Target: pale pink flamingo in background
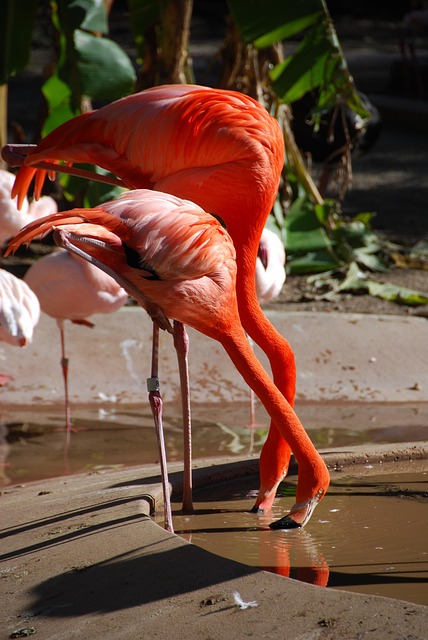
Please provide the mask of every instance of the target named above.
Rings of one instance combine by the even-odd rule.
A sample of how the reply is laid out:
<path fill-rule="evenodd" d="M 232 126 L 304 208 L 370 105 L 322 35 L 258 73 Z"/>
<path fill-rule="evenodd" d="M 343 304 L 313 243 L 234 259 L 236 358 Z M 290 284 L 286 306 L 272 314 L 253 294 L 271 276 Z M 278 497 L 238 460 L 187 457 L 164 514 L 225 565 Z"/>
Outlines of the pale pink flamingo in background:
<path fill-rule="evenodd" d="M 118 199 L 91 210 L 78 209 L 53 215 L 31 224 L 10 243 L 9 250 L 15 250 L 22 243 L 29 243 L 34 236 L 55 229 L 54 238 L 59 245 L 98 266 L 114 277 L 140 304 L 160 327 L 172 333 L 170 318 L 190 326 L 221 343 L 246 382 L 257 394 L 285 440 L 290 444 L 299 466 L 296 502 L 288 515 L 272 525 L 272 529 L 304 526 L 329 486 L 329 472 L 292 408 L 260 364 L 252 351 L 240 321 L 236 292 L 236 252 L 230 236 L 215 218 L 205 212 L 197 205 L 168 194 L 145 190 L 137 190 L 122 194 Z M 170 498 L 165 491 L 165 501 Z"/>
<path fill-rule="evenodd" d="M 40 308 L 36 297 L 26 284 L 12 274 L 1 268 L 0 273 L 0 340 L 9 344 L 21 347 L 31 343 L 33 334 L 33 329 L 39 320 Z M 16 201 L 11 199 L 11 193 L 15 179 L 15 174 L 0 168 L 0 254 L 9 239 L 15 235 L 24 226 L 41 215 L 42 206 L 46 215 L 56 211 L 56 205 L 52 198 L 45 196 L 30 206 L 26 197 L 22 201 L 21 210 L 18 210 Z M 7 374 L 0 374 L 0 386 L 5 384 L 13 378 Z"/>
<path fill-rule="evenodd" d="M 15 174 L 0 168 L 0 248 L 4 247 L 8 240 L 19 232 L 19 230 L 30 222 L 44 215 L 48 215 L 57 211 L 57 206 L 54 200 L 49 196 L 43 196 L 38 201 L 33 200 L 30 204 L 25 196 L 22 202 L 20 209 L 18 209 L 16 200 L 11 199 L 11 194 L 15 179 Z"/>
<path fill-rule="evenodd" d="M 258 299 L 260 304 L 267 304 L 279 296 L 281 292 L 286 279 L 285 263 L 286 259 L 284 244 L 276 233 L 265 227 L 262 233 L 259 246 L 256 263 L 256 290 Z"/>
<path fill-rule="evenodd" d="M 91 327 L 95 326 L 87 319 L 94 314 L 102 314 L 114 312 L 124 305 L 128 298 L 127 293 L 119 286 L 115 280 L 99 269 L 86 261 L 65 251 L 60 249 L 37 260 L 27 271 L 24 278 L 26 283 L 37 296 L 43 312 L 56 320 L 59 329 L 61 342 L 61 363 L 64 385 L 66 443 L 69 443 L 71 432 L 76 430 L 71 423 L 68 384 L 68 366 L 69 360 L 66 356 L 64 324 L 65 320 Z"/>
<path fill-rule="evenodd" d="M 284 245 L 276 233 L 265 227 L 261 237 L 257 256 L 255 273 L 257 298 L 261 305 L 267 304 L 279 296 L 283 287 L 286 278 L 285 263 L 286 257 Z M 255 393 L 250 389 L 250 421 L 247 426 L 251 430 L 250 443 L 250 452 L 252 452 L 254 443 L 254 428 L 256 427 L 255 410 Z M 252 338 L 249 338 L 251 346 L 253 346 Z"/>
<path fill-rule="evenodd" d="M 47 171 L 61 170 L 76 173 L 73 163 L 94 163 L 114 173 L 119 178 L 111 181 L 132 188 L 150 188 L 191 200 L 223 220 L 236 248 L 238 306 L 243 327 L 269 358 L 275 383 L 291 406 L 294 402 L 296 375 L 294 355 L 288 341 L 278 333 L 263 313 L 258 302 L 255 287 L 255 268 L 260 239 L 265 223 L 275 200 L 284 160 L 284 145 L 282 133 L 277 121 L 255 100 L 241 93 L 192 85 L 167 85 L 154 88 L 126 97 L 98 110 L 75 117 L 52 132 L 33 148 L 9 145 L 2 150 L 4 160 L 14 166 L 24 163 L 19 171 L 13 192 L 22 202 L 35 176 L 35 198 L 39 197 Z M 271 508 L 279 483 L 287 473 L 291 451 L 280 425 L 271 426 L 260 457 L 260 489 L 254 507 L 254 511 L 265 511 Z M 82 176 L 98 179 L 94 174 L 79 170 Z"/>
<path fill-rule="evenodd" d="M 32 342 L 33 330 L 39 320 L 40 312 L 40 306 L 37 297 L 26 283 L 4 269 L 0 269 L 0 341 L 18 347 L 24 347 Z M 0 374 L 0 386 L 2 386 L 12 379 L 8 374 Z"/>

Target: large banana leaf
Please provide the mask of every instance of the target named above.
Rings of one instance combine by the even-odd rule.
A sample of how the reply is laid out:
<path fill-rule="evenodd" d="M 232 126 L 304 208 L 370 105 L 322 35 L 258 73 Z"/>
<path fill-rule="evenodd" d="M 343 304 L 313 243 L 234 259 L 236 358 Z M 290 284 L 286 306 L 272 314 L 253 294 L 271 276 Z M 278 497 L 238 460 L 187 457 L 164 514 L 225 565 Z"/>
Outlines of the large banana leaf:
<path fill-rule="evenodd" d="M 319 90 L 318 108 L 325 110 L 333 107 L 339 96 L 362 118 L 368 118 L 368 113 L 359 97 L 352 77 L 347 66 L 333 23 L 330 18 L 325 0 L 281 0 L 264 0 L 262 6 L 258 0 L 227 0 L 231 13 L 243 40 L 261 48 L 302 33 L 302 40 L 296 51 L 271 70 L 270 74 L 274 91 L 282 102 L 292 103 L 314 88 Z"/>
<path fill-rule="evenodd" d="M 113 41 L 98 35 L 107 31 L 107 20 L 104 3 L 94 0 L 57 0 L 53 4 L 56 9 L 52 14 L 52 20 L 59 35 L 60 53 L 56 71 L 48 80 L 42 89 L 48 104 L 49 115 L 44 124 L 43 135 L 80 111 L 83 97 L 111 101 L 119 98 L 132 92 L 136 77 L 135 71 L 131 61 L 125 52 Z"/>
<path fill-rule="evenodd" d="M 323 15 L 323 9 L 321 0 L 281 0 L 269 0 L 261 4 L 259 0 L 228 0 L 229 7 L 234 20 L 239 29 L 243 39 L 247 44 L 252 43 L 257 47 L 262 48 L 269 46 L 274 43 L 294 35 L 317 23 Z"/>

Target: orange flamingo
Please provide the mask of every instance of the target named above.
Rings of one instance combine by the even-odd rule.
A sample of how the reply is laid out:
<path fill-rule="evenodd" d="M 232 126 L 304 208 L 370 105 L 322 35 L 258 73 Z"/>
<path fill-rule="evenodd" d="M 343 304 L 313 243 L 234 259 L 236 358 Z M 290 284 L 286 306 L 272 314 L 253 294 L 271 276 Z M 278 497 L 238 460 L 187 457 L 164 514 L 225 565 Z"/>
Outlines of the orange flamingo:
<path fill-rule="evenodd" d="M 59 329 L 61 342 L 61 364 L 64 386 L 65 428 L 66 432 L 66 444 L 69 444 L 71 432 L 78 430 L 72 425 L 69 400 L 68 379 L 69 359 L 66 355 L 65 344 L 65 320 L 92 328 L 94 324 L 87 319 L 94 314 L 112 313 L 124 305 L 128 298 L 127 293 L 119 286 L 115 280 L 93 265 L 63 250 L 59 250 L 47 255 L 35 262 L 27 271 L 24 278 L 26 283 L 37 296 L 43 312 L 55 319 Z"/>
<path fill-rule="evenodd" d="M 231 238 L 218 221 L 195 204 L 170 195 L 146 190 L 136 190 L 124 194 L 116 200 L 95 209 L 79 209 L 55 214 L 29 225 L 11 242 L 9 250 L 15 250 L 21 243 L 27 243 L 36 235 L 56 229 L 54 236 L 58 244 L 91 262 L 116 279 L 141 305 L 161 328 L 173 332 L 169 319 L 173 319 L 196 329 L 221 343 L 246 382 L 259 397 L 284 439 L 291 446 L 299 466 L 296 502 L 289 514 L 277 522 L 271 524 L 271 528 L 287 528 L 304 526 L 328 487 L 330 474 L 290 404 L 284 397 L 254 355 L 240 321 L 236 291 L 236 253 Z"/>
<path fill-rule="evenodd" d="M 94 163 L 114 173 L 113 183 L 125 184 L 129 188 L 147 188 L 165 192 L 193 201 L 207 211 L 222 218 L 235 245 L 237 268 L 237 293 L 240 318 L 247 333 L 264 351 L 269 359 L 275 384 L 292 406 L 294 402 L 296 375 L 294 354 L 287 340 L 277 332 L 261 310 L 255 290 L 255 265 L 261 234 L 275 199 L 284 160 L 284 144 L 281 130 L 276 120 L 255 100 L 241 93 L 192 85 L 169 85 L 152 88 L 124 98 L 93 112 L 83 114 L 66 122 L 43 139 L 35 148 L 24 149 L 25 159 L 13 145 L 3 149 L 3 158 L 11 165 L 25 164 L 19 171 L 13 192 L 21 203 L 35 176 L 35 198 L 39 197 L 46 174 L 57 169 L 86 176 L 95 176 L 71 166 L 75 163 Z M 282 438 L 280 424 L 270 428 L 260 459 L 260 490 L 254 506 L 255 511 L 266 511 L 271 508 L 279 483 L 287 474 L 290 458 L 290 444 Z"/>

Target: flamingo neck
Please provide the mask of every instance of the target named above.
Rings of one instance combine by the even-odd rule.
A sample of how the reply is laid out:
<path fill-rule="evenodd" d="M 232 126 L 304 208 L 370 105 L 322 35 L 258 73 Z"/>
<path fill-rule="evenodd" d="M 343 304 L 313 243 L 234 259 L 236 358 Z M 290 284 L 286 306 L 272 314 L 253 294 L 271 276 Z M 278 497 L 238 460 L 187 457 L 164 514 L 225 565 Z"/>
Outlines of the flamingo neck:
<path fill-rule="evenodd" d="M 236 285 L 239 313 L 242 325 L 247 333 L 260 347 L 266 354 L 269 359 L 275 384 L 293 407 L 296 389 L 296 368 L 294 354 L 291 346 L 284 336 L 279 333 L 268 319 L 261 308 L 257 296 L 255 278 L 255 267 L 257 248 L 252 249 L 247 247 L 236 246 L 238 271 Z"/>
<path fill-rule="evenodd" d="M 235 366 L 251 389 L 255 392 L 261 401 L 283 437 L 290 445 L 297 459 L 311 455 L 315 450 L 314 446 L 289 402 L 284 397 L 255 356 L 253 351 L 244 332 L 238 326 L 231 329 L 226 337 L 222 338 L 221 342 Z"/>
<path fill-rule="evenodd" d="M 229 323 L 230 327 L 225 335 L 221 336 L 220 340 L 235 366 L 246 382 L 250 386 L 260 399 L 283 439 L 291 449 L 299 465 L 299 479 L 297 488 L 296 499 L 298 503 L 311 499 L 317 495 L 323 495 L 329 486 L 329 473 L 326 466 L 309 437 L 289 402 L 285 398 L 273 382 L 257 359 L 242 328 L 236 323 Z M 270 451 L 268 463 L 272 462 L 275 466 L 276 456 L 275 451 Z M 275 485 L 276 486 L 282 477 L 282 473 Z"/>

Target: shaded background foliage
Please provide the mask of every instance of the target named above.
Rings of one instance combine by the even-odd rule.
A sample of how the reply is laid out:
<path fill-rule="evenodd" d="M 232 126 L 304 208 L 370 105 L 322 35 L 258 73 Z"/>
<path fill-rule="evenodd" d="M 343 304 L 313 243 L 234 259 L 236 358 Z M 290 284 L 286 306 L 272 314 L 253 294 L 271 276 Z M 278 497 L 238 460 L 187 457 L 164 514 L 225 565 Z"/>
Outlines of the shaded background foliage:
<path fill-rule="evenodd" d="M 315 184 L 310 166 L 303 157 L 293 135 L 301 101 L 310 98 L 304 112 L 305 126 L 309 116 L 314 133 L 319 135 L 332 113 L 335 121 L 344 121 L 344 114 L 351 114 L 359 124 L 368 122 L 370 115 L 349 71 L 328 10 L 338 12 L 350 8 L 338 1 L 306 0 L 300 2 L 265 0 L 262 12 L 258 0 L 198 1 L 119 0 L 102 2 L 97 0 L 53 0 L 38 3 L 34 0 L 8 0 L 2 52 L 2 87 L 27 65 L 31 37 L 48 41 L 52 52 L 51 60 L 44 70 L 46 79 L 41 89 L 44 98 L 34 141 L 77 113 L 99 106 L 140 89 L 164 82 L 199 82 L 198 63 L 188 54 L 194 16 L 209 14 L 210 34 L 222 43 L 202 83 L 240 90 L 258 99 L 278 118 L 283 128 L 287 150 L 283 180 L 269 224 L 282 238 L 287 250 L 288 270 L 292 273 L 327 273 L 325 280 L 335 291 L 346 285 L 352 291 L 366 290 L 371 293 L 411 304 L 427 303 L 426 295 L 370 288 L 370 278 L 361 271 L 384 271 L 391 262 L 391 252 L 397 249 L 379 238 L 370 227 L 371 213 L 364 212 L 349 220 L 341 214 L 341 199 L 346 191 L 351 168 L 351 151 L 355 141 L 345 127 L 345 143 L 337 164 L 341 169 L 342 183 L 334 198 L 326 198 Z M 82 203 L 89 206 L 115 196 L 114 188 L 62 176 L 59 183 L 68 204 Z M 369 12 L 401 19 L 404 10 L 413 8 L 413 2 L 379 2 Z M 16 47 L 16 29 L 26 34 L 21 45 Z M 24 136 L 17 125 L 14 129 L 15 142 Z M 368 12 L 368 3 L 361 3 L 354 11 Z M 415 251 L 424 256 L 426 247 L 423 243 Z"/>

